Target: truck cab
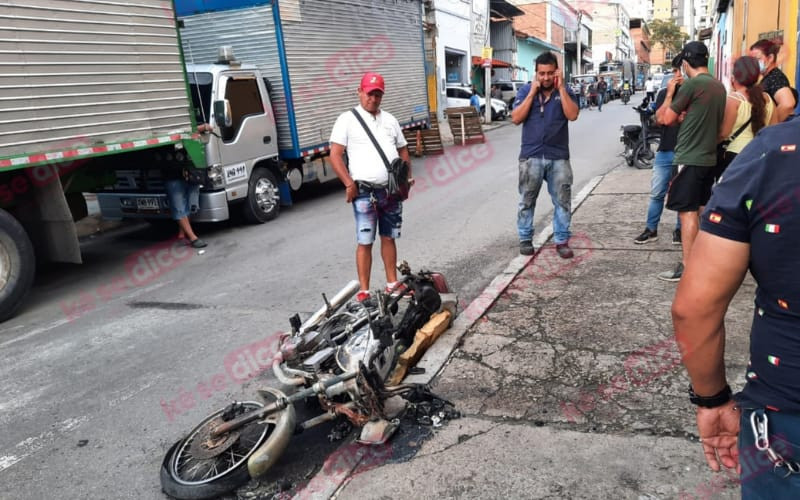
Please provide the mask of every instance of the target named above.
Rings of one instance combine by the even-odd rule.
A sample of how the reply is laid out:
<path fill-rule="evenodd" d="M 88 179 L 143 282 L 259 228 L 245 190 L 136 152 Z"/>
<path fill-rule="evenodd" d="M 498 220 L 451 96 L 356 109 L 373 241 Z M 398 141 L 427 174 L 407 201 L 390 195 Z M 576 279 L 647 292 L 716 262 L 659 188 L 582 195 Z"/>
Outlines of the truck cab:
<path fill-rule="evenodd" d="M 262 223 L 277 217 L 280 207 L 280 182 L 285 178 L 280 168 L 276 122 L 270 99 L 269 84 L 255 66 L 238 64 L 228 48 L 221 48 L 218 62 L 214 64 L 186 64 L 186 73 L 195 119 L 205 144 L 206 169 L 200 192 L 199 211 L 192 216 L 192 221 L 205 222 L 221 221 L 230 218 L 232 210 L 241 210 L 246 219 L 255 223 Z M 154 219 L 169 219 L 170 209 L 163 181 L 164 177 L 165 159 L 157 158 L 152 161 L 142 158 L 142 162 L 149 166 L 130 168 L 124 166 L 116 171 L 116 183 L 97 192 L 98 203 L 103 217 L 111 220 L 127 218 Z"/>

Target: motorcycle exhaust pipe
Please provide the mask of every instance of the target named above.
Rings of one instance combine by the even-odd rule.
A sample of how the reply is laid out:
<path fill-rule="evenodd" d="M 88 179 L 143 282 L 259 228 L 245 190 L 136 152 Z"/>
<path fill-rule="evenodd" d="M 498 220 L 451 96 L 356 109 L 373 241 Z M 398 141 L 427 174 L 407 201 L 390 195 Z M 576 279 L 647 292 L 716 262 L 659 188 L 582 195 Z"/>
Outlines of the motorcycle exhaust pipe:
<path fill-rule="evenodd" d="M 343 288 L 329 301 L 326 300 L 326 304 L 318 310 L 301 325 L 299 331 L 300 335 L 313 328 L 328 316 L 336 311 L 356 294 L 360 288 L 359 282 L 353 279 Z"/>

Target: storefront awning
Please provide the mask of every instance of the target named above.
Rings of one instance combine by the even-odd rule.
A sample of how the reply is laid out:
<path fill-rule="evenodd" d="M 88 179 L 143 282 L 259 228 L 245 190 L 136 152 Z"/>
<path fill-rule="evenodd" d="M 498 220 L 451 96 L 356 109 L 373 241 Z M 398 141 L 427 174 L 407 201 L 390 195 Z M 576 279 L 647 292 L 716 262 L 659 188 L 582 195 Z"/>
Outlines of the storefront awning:
<path fill-rule="evenodd" d="M 501 60 L 496 59 L 491 59 L 492 68 L 509 68 L 513 66 L 509 63 Z M 483 61 L 482 57 L 476 56 L 472 56 L 472 64 L 478 66 L 482 65 Z"/>

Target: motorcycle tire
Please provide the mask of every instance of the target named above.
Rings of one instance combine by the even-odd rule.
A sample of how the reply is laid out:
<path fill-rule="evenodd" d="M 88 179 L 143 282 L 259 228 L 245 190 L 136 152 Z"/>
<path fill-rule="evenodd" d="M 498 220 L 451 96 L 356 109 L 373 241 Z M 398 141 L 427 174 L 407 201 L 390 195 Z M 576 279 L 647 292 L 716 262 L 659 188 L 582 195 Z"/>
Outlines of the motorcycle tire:
<path fill-rule="evenodd" d="M 192 456 L 192 439 L 203 435 L 206 426 L 222 415 L 226 408 L 217 411 L 208 416 L 185 437 L 171 446 L 162 463 L 160 473 L 160 480 L 163 492 L 173 498 L 189 500 L 195 500 L 215 498 L 230 492 L 248 483 L 252 478 L 248 468 L 248 459 L 266 440 L 275 438 L 272 434 L 273 427 L 258 421 L 247 424 L 240 429 L 234 439 L 224 447 L 224 451 L 212 457 L 200 458 Z M 218 460 L 226 460 L 229 449 L 233 456 L 234 446 L 239 448 L 241 455 L 221 473 L 217 472 Z M 245 412 L 264 407 L 264 402 L 251 401 L 242 403 L 245 407 Z M 209 471 L 202 477 L 188 477 L 204 470 Z M 213 470 L 216 475 L 210 478 L 205 478 Z M 178 477 L 185 473 L 186 477 Z M 183 462 L 181 467 L 179 460 Z"/>
<path fill-rule="evenodd" d="M 634 157 L 635 149 L 632 150 L 626 143 L 625 147 L 625 151 L 623 152 L 623 156 L 625 159 L 627 165 L 631 167 L 634 166 Z"/>
<path fill-rule="evenodd" d="M 652 169 L 656 152 L 660 143 L 659 139 L 651 139 L 646 143 L 639 143 L 634 150 L 633 157 L 634 166 L 638 169 Z"/>

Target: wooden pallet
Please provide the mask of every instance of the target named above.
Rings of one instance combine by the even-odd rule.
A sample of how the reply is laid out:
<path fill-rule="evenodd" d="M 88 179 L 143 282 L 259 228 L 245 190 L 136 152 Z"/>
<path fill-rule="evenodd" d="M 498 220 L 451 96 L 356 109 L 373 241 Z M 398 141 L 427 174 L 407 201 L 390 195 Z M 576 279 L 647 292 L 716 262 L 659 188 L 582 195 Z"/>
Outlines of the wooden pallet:
<path fill-rule="evenodd" d="M 440 132 L 438 126 L 438 122 L 434 119 L 431 123 L 431 128 L 425 129 L 407 129 L 403 131 L 408 144 L 409 152 L 411 155 L 419 157 L 423 155 L 439 155 L 444 153 L 444 149 L 441 138 Z"/>
<path fill-rule="evenodd" d="M 446 109 L 447 117 L 454 139 L 455 145 L 461 145 L 485 142 L 485 136 L 481 124 L 480 117 L 474 107 L 452 107 Z"/>

